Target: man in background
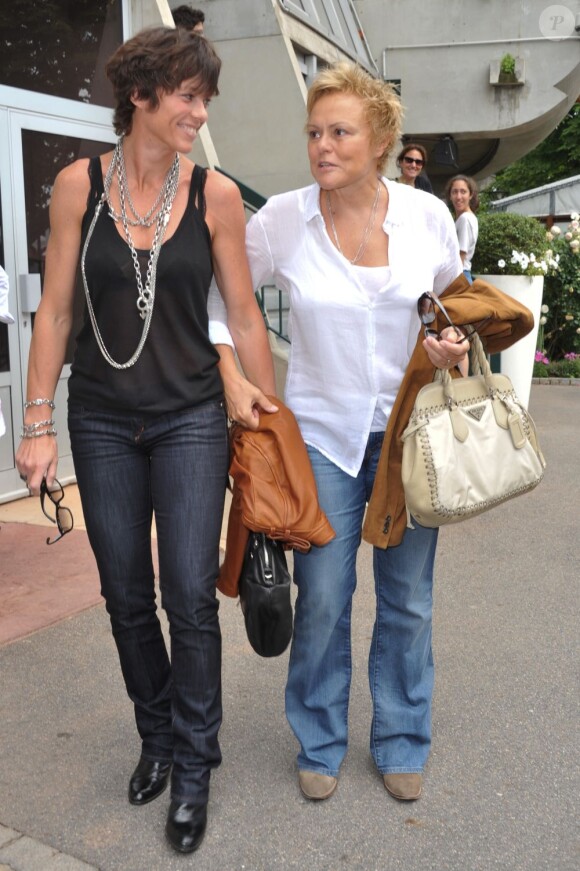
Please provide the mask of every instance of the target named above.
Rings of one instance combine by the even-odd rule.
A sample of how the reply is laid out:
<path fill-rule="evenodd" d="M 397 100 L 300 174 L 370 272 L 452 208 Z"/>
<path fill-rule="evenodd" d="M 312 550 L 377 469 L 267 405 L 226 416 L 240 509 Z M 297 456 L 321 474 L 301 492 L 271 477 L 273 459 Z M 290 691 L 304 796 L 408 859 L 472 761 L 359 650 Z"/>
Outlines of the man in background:
<path fill-rule="evenodd" d="M 174 21 L 176 27 L 181 27 L 198 33 L 203 35 L 205 17 L 204 12 L 198 9 L 195 9 L 187 5 L 182 5 L 172 10 L 172 14 Z"/>

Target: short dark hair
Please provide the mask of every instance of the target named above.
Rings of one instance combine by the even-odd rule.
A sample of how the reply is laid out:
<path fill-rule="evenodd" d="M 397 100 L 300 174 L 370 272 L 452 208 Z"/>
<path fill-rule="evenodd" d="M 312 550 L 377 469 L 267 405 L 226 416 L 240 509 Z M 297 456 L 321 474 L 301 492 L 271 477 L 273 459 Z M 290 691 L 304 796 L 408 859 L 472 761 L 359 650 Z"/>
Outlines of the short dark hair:
<path fill-rule="evenodd" d="M 205 15 L 203 11 L 198 9 L 195 9 L 187 5 L 183 5 L 172 10 L 173 19 L 176 27 L 183 27 L 188 29 L 192 29 L 201 22 L 202 25 L 205 21 Z"/>
<path fill-rule="evenodd" d="M 148 100 L 152 108 L 159 106 L 159 92 L 172 93 L 184 80 L 193 79 L 199 81 L 199 90 L 209 97 L 219 94 L 218 83 L 221 61 L 210 42 L 198 33 L 180 28 L 166 27 L 156 27 L 143 30 L 120 46 L 107 63 L 106 72 L 113 86 L 116 103 L 113 120 L 116 135 L 130 134 L 135 107 L 131 99 L 136 95 L 140 100 Z"/>

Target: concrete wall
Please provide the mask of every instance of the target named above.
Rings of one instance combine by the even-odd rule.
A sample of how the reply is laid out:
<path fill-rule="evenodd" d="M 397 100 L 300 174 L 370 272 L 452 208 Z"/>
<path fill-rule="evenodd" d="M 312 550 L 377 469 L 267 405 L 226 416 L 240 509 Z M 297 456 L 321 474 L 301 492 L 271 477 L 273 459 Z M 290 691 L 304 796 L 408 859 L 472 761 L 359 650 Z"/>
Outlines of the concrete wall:
<path fill-rule="evenodd" d="M 338 48 L 301 22 L 284 14 L 276 0 L 197 0 L 195 5 L 206 13 L 205 35 L 214 43 L 223 63 L 220 79 L 220 96 L 211 102 L 209 126 L 220 164 L 230 173 L 264 196 L 311 183 L 304 136 L 306 87 L 296 51 L 311 54 L 330 63 L 344 56 Z M 203 159 L 198 147 L 193 153 L 197 160 Z M 171 6 L 181 5 L 179 0 L 172 0 Z"/>
<path fill-rule="evenodd" d="M 264 196 L 311 182 L 306 152 L 306 139 L 303 131 L 305 120 L 305 89 L 300 72 L 296 67 L 285 39 L 281 34 L 268 36 L 221 41 L 215 44 L 223 62 L 220 84 L 220 97 L 214 99 L 211 104 L 209 126 L 218 151 L 220 165 Z"/>
<path fill-rule="evenodd" d="M 580 94 L 580 39 L 551 39 L 541 18 L 549 5 L 543 0 L 352 0 L 378 68 L 387 78 L 400 79 L 406 113 L 404 133 L 424 145 L 429 155 L 442 134 L 451 134 L 459 147 L 458 167 L 440 165 L 431 157 L 426 168 L 437 190 L 453 172 L 464 171 L 483 179 L 531 150 L 551 132 Z M 303 22 L 283 12 L 277 0 L 195 0 L 206 16 L 205 33 L 215 44 L 223 63 L 219 97 L 211 103 L 209 127 L 219 165 L 265 196 L 311 183 L 304 133 L 306 86 L 300 65 L 301 55 L 329 63 L 345 55 L 337 46 Z M 489 75 L 507 51 L 516 56 L 525 81 L 518 87 L 492 86 Z M 212 165 L 202 141 L 193 152 L 196 160 Z M 580 15 L 580 0 L 565 0 L 570 16 Z M 398 174 L 391 162 L 388 175 Z M 182 0 L 171 0 L 170 5 L 177 6 Z"/>
<path fill-rule="evenodd" d="M 448 0 L 444 3 L 419 0 L 353 0 L 379 68 L 385 71 L 387 78 L 401 79 L 402 99 L 406 109 L 405 132 L 412 138 L 449 133 L 460 143 L 472 142 L 461 151 L 475 162 L 485 150 L 487 140 L 500 139 L 496 155 L 484 172 L 488 174 L 510 163 L 542 141 L 566 113 L 580 93 L 580 42 L 576 34 L 570 39 L 551 39 L 550 22 L 541 18 L 549 5 L 545 0 Z M 522 59 L 525 70 L 525 83 L 520 87 L 495 87 L 490 84 L 490 66 L 507 52 Z M 567 0 L 565 6 L 571 18 L 580 11 L 579 0 Z"/>

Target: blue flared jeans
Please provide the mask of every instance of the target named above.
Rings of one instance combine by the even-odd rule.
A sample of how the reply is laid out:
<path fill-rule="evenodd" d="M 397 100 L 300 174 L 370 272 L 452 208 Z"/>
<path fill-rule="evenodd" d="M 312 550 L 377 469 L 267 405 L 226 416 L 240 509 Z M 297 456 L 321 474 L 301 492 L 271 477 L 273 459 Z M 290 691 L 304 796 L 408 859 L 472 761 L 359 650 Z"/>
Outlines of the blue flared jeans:
<path fill-rule="evenodd" d="M 352 598 L 357 584 L 356 563 L 365 508 L 370 497 L 384 434 L 371 432 L 361 470 L 355 478 L 347 474 L 311 446 L 308 450 L 317 483 L 319 501 L 336 533 L 336 538 L 323 548 L 312 547 L 307 554 L 294 553 L 294 577 L 298 591 L 286 694 L 286 716 L 300 745 L 298 768 L 337 777 L 348 746 L 348 709 L 352 667 L 351 640 Z M 431 643 L 433 569 L 438 530 L 423 528 L 413 521 L 414 529 L 407 528 L 402 543 L 387 549 L 373 548 L 373 560 L 376 612 L 368 665 L 373 712 L 370 734 L 370 751 L 380 773 L 422 772 L 429 753 L 431 738 L 431 707 L 434 673 Z"/>
<path fill-rule="evenodd" d="M 217 400 L 183 411 L 147 418 L 126 414 L 95 412 L 73 404 L 69 408 L 69 426 L 74 463 L 88 536 L 98 565 L 102 592 L 110 619 L 128 695 L 133 702 L 142 755 L 151 761 L 173 760 L 171 798 L 185 802 L 206 802 L 211 770 L 221 762 L 218 734 L 222 717 L 221 692 L 221 642 L 216 585 L 219 568 L 219 547 L 228 463 L 227 423 L 224 402 Z M 157 614 L 151 531 L 153 514 L 156 522 L 161 602 L 169 621 L 170 657 Z"/>

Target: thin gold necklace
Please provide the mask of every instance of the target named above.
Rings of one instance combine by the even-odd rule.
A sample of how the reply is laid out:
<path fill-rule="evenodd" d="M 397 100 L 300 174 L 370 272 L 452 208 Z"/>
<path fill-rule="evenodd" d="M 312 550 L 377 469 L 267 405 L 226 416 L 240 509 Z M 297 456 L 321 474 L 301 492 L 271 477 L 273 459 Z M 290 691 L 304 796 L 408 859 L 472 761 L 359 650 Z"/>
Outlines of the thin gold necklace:
<path fill-rule="evenodd" d="M 348 261 L 354 265 L 361 260 L 365 252 L 374 225 L 380 194 L 381 179 L 378 179 L 377 188 L 370 215 L 369 220 L 363 232 L 362 238 L 354 258 Z M 326 194 L 326 201 L 330 219 L 331 228 L 336 246 L 339 252 L 344 256 L 338 237 L 334 221 L 332 206 L 331 205 L 330 193 L 327 189 Z"/>

